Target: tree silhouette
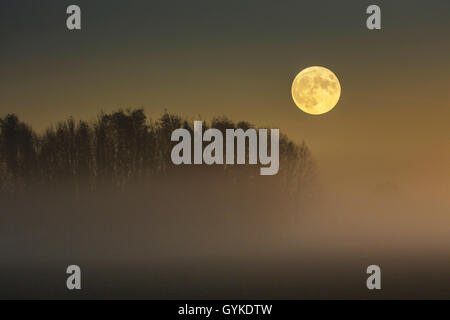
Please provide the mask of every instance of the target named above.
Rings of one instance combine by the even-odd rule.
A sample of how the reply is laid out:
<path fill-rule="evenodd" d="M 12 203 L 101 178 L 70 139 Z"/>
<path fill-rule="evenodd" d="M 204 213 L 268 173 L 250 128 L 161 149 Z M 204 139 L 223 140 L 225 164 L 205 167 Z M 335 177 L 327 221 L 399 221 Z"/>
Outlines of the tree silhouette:
<path fill-rule="evenodd" d="M 36 151 L 35 147 L 36 143 L 36 137 L 29 126 L 19 121 L 17 116 L 9 113 L 4 119 L 0 119 L 0 159 L 4 162 L 2 167 L 8 172 L 5 174 L 10 176 L 17 186 L 21 185 L 25 186 L 29 184 L 33 176 L 33 173 L 36 168 Z"/>
<path fill-rule="evenodd" d="M 72 117 L 49 128 L 39 135 L 33 132 L 30 126 L 20 121 L 16 115 L 10 113 L 0 120 L 0 187 L 4 190 L 15 190 L 35 185 L 59 185 L 63 183 L 71 185 L 77 192 L 86 187 L 90 190 L 106 186 L 120 189 L 137 181 L 149 184 L 155 183 L 155 178 L 178 172 L 185 174 L 203 172 L 210 177 L 214 176 L 225 179 L 224 183 L 239 184 L 243 186 L 258 178 L 259 183 L 270 180 L 270 185 L 274 185 L 285 193 L 293 195 L 297 198 L 308 195 L 310 186 L 314 184 L 316 173 L 314 162 L 306 144 L 297 145 L 284 135 L 280 135 L 280 170 L 278 174 L 270 177 L 259 177 L 259 166 L 235 165 L 209 166 L 205 165 L 187 166 L 175 166 L 171 160 L 171 150 L 175 143 L 170 140 L 173 130 L 183 127 L 192 133 L 193 129 L 188 121 L 179 116 L 165 112 L 155 121 L 149 120 L 142 109 L 128 109 L 110 113 L 101 113 L 93 123 L 82 121 L 76 122 Z M 225 136 L 226 129 L 246 129 L 255 128 L 250 123 L 243 121 L 236 123 L 223 116 L 214 118 L 209 124 L 204 124 L 204 130 L 210 127 L 219 129 Z M 226 146 L 224 140 L 224 155 Z"/>

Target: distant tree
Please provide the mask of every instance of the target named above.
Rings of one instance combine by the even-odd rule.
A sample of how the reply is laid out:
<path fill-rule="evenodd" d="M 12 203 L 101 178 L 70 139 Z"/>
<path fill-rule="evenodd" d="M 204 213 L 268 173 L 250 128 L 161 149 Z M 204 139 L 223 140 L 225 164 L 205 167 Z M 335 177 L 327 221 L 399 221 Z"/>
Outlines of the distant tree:
<path fill-rule="evenodd" d="M 0 145 L 0 158 L 3 159 L 5 167 L 16 183 L 27 185 L 31 180 L 36 169 L 36 149 L 35 151 L 36 138 L 31 128 L 27 125 L 19 121 L 17 116 L 13 114 L 9 114 L 0 120 L 0 130 L 1 134 Z"/>
<path fill-rule="evenodd" d="M 172 166 L 171 157 L 171 152 L 172 148 L 175 143 L 171 141 L 171 135 L 174 130 L 178 128 L 182 128 L 184 124 L 180 116 L 173 115 L 165 112 L 156 123 L 155 127 L 156 143 L 158 147 L 156 156 L 158 165 L 158 171 L 165 171 Z"/>

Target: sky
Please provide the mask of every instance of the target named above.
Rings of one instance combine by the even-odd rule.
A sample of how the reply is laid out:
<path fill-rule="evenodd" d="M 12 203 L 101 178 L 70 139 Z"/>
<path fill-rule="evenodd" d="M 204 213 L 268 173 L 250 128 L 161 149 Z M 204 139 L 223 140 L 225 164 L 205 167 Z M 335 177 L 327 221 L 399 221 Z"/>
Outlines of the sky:
<path fill-rule="evenodd" d="M 276 127 L 297 142 L 306 141 L 318 163 L 321 178 L 330 189 L 339 190 L 344 182 L 348 187 L 372 189 L 378 184 L 392 183 L 402 187 L 413 186 L 416 193 L 445 195 L 450 186 L 448 167 L 450 156 L 449 102 L 450 40 L 449 1 L 376 1 L 382 12 L 382 30 L 370 31 L 365 26 L 367 6 L 373 1 L 195 1 L 121 1 L 0 0 L 0 116 L 13 112 L 40 132 L 49 125 L 72 116 L 76 119 L 93 119 L 101 110 L 108 111 L 124 108 L 143 107 L 150 116 L 157 117 L 165 110 L 195 119 L 209 119 L 216 115 L 225 115 L 234 120 L 246 120 L 258 126 Z M 321 116 L 308 115 L 298 109 L 292 100 L 290 92 L 292 80 L 304 68 L 317 65 L 327 67 L 338 76 L 342 89 L 341 99 L 333 110 Z M 69 31 L 66 27 L 66 6 L 78 3 L 82 12 L 82 31 Z"/>

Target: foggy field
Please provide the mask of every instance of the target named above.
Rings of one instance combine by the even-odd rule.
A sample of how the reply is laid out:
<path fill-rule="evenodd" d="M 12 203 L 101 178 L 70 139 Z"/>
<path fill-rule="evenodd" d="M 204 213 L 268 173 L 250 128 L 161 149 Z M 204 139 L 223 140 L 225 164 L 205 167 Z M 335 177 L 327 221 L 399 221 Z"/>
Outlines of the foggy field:
<path fill-rule="evenodd" d="M 55 201 L 55 192 L 40 190 L 25 197 L 3 199 L 3 213 L 0 233 L 2 259 L 0 293 L 2 297 L 16 297 L 161 298 L 289 298 L 449 298 L 450 238 L 447 226 L 450 218 L 448 202 L 425 203 L 417 199 L 357 194 L 354 190 L 350 196 L 323 194 L 319 197 L 288 207 L 280 195 L 259 190 L 226 188 L 219 182 L 205 179 L 183 184 L 172 181 L 160 182 L 158 188 L 138 187 L 123 192 L 113 191 L 87 193 L 74 200 L 67 196 L 68 192 L 61 188 Z M 83 290 L 78 293 L 68 292 L 65 287 L 65 267 L 75 263 L 82 268 Z M 366 268 L 372 264 L 380 265 L 382 270 L 382 291 L 370 292 L 365 288 Z"/>
<path fill-rule="evenodd" d="M 183 127 L 192 130 L 187 122 L 178 116 L 165 113 L 155 122 L 148 120 L 142 109 L 102 114 L 92 123 L 70 119 L 50 128 L 43 134 L 37 134 L 14 115 L 8 115 L 1 121 L 0 170 L 0 256 L 0 297 L 41 298 L 68 298 L 75 297 L 98 298 L 174 298 L 178 299 L 287 298 L 449 298 L 450 271 L 450 204 L 445 191 L 445 175 L 421 177 L 415 172 L 402 185 L 374 182 L 390 180 L 389 175 L 381 174 L 374 180 L 368 175 L 360 177 L 349 164 L 334 170 L 329 165 L 319 177 L 316 163 L 305 143 L 296 144 L 284 136 L 280 136 L 280 171 L 274 176 L 259 176 L 259 166 L 244 165 L 176 166 L 169 160 L 173 143 L 169 138 L 173 129 Z M 82 290 L 77 293 L 66 289 L 66 267 L 73 264 L 81 266 Z M 382 291 L 369 291 L 366 287 L 366 268 L 374 263 L 382 269 Z M 251 128 L 251 124 L 242 121 L 235 123 L 224 117 L 212 119 L 210 126 L 217 128 Z M 346 178 L 329 183 L 336 174 Z"/>

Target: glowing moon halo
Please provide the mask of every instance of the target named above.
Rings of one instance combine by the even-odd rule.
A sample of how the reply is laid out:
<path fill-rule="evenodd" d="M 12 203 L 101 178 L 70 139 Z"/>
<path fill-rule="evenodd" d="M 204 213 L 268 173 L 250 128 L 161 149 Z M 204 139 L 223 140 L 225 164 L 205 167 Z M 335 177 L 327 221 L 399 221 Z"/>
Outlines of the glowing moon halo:
<path fill-rule="evenodd" d="M 341 87 L 338 79 L 333 72 L 326 68 L 318 66 L 313 66 L 302 70 L 295 78 L 293 82 L 291 91 L 294 102 L 301 110 L 309 114 L 316 115 L 324 114 L 334 108 L 340 97 L 341 91 Z"/>

